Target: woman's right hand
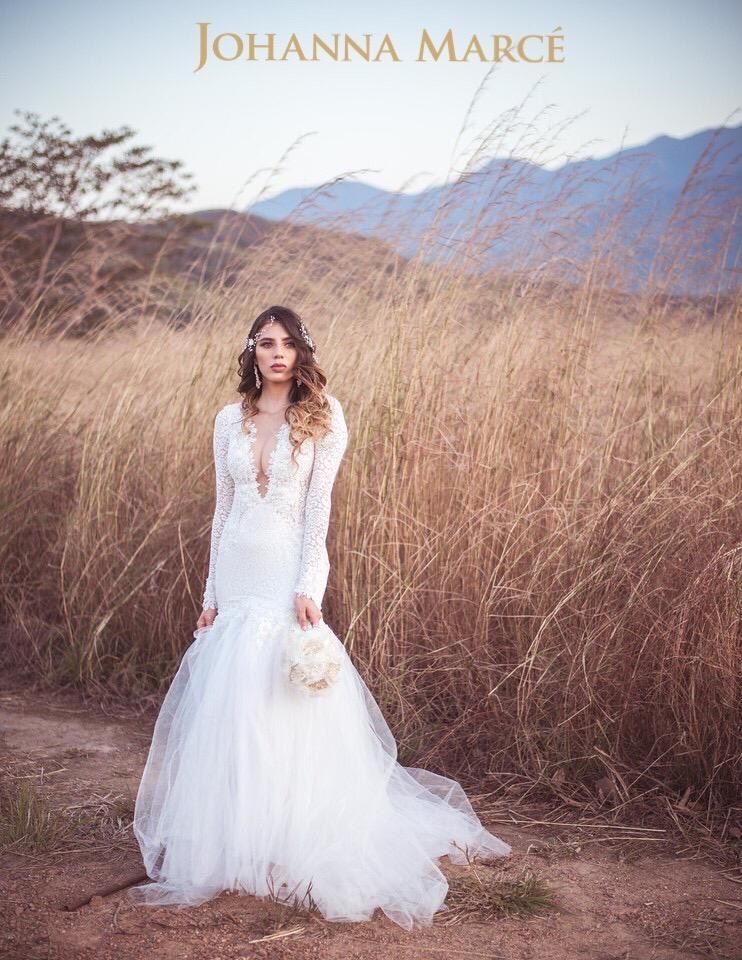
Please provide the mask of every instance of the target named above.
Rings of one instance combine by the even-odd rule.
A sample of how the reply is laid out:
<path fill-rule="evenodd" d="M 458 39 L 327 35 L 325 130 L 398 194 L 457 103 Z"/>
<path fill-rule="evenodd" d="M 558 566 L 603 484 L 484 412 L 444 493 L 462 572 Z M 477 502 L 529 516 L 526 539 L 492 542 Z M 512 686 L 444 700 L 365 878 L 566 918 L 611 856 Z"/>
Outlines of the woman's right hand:
<path fill-rule="evenodd" d="M 217 615 L 217 608 L 208 608 L 203 610 L 197 622 L 197 630 L 212 625 Z"/>

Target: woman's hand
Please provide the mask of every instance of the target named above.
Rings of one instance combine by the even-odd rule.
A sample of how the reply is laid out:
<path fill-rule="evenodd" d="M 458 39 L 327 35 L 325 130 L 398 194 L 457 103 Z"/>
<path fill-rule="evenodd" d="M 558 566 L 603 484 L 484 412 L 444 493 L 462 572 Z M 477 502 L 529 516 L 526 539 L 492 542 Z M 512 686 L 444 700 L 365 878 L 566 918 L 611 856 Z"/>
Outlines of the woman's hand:
<path fill-rule="evenodd" d="M 212 625 L 217 615 L 217 609 L 213 608 L 208 608 L 203 610 L 197 622 L 197 629 L 203 628 Z"/>
<path fill-rule="evenodd" d="M 295 606 L 297 617 L 302 629 L 306 628 L 309 623 L 314 627 L 322 618 L 322 614 L 320 609 L 312 599 L 298 593 L 295 597 Z"/>

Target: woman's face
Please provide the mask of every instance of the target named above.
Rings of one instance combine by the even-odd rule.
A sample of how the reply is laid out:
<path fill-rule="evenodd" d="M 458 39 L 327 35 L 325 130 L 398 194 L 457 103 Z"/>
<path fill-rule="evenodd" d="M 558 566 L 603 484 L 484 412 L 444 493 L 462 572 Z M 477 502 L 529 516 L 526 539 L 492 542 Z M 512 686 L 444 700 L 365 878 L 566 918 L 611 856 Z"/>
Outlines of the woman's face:
<path fill-rule="evenodd" d="M 276 382 L 289 381 L 293 374 L 298 352 L 295 340 L 278 320 L 270 321 L 261 328 L 257 340 L 255 350 L 255 356 L 261 378 Z"/>

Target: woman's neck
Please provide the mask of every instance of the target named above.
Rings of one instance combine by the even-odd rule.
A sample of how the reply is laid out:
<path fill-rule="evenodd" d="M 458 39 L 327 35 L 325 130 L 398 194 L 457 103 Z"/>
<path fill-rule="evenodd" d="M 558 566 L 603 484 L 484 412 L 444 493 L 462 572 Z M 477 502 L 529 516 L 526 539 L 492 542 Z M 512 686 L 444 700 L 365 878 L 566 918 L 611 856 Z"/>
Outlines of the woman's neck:
<path fill-rule="evenodd" d="M 261 394 L 257 401 L 260 411 L 266 413 L 280 413 L 290 405 L 290 383 L 272 383 L 268 381 L 264 381 Z"/>

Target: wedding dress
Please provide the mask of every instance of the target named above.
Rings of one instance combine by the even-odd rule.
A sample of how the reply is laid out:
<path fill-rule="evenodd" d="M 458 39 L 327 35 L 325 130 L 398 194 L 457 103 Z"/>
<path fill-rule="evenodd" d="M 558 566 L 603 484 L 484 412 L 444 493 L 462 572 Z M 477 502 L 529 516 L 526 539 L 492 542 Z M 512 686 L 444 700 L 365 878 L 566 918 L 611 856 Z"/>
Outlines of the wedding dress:
<path fill-rule="evenodd" d="M 304 594 L 321 607 L 330 567 L 326 544 L 333 485 L 349 436 L 340 401 L 330 394 L 332 430 L 319 440 L 304 439 L 292 464 L 288 422 L 275 433 L 266 472 L 267 488 L 261 494 L 254 457 L 255 422 L 243 419 L 240 402 L 228 403 L 215 416 L 213 444 L 217 490 L 204 606 L 218 609 L 213 625 L 196 631 L 161 706 L 136 801 L 133 827 L 151 883 L 129 889 L 129 897 L 141 904 L 198 904 L 227 889 L 316 908 L 330 921 L 369 920 L 377 907 L 404 929 L 430 924 L 435 912 L 444 911 L 448 882 L 435 860 L 445 855 L 457 863 L 508 856 L 511 846 L 484 829 L 461 786 L 450 778 L 398 763 L 396 742 L 378 706 L 336 635 L 331 634 L 342 653 L 342 668 L 332 688 L 316 698 L 299 692 L 286 681 L 279 654 L 289 626 L 296 626 L 295 594 Z"/>

